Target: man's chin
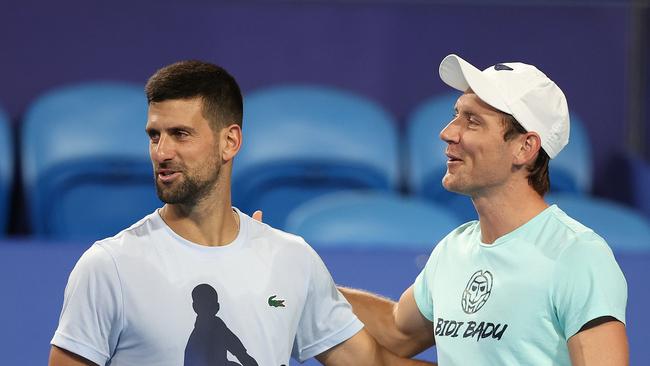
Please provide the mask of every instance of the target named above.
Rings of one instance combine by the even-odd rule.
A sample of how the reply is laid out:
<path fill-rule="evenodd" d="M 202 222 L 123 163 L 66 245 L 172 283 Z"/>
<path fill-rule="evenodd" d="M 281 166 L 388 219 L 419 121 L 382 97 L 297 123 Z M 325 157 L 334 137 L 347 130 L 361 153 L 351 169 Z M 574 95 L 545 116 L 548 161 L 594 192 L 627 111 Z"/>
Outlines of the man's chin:
<path fill-rule="evenodd" d="M 463 188 L 461 185 L 456 183 L 449 180 L 443 179 L 442 185 L 444 189 L 452 193 L 454 193 L 464 195 L 470 195 Z"/>
<path fill-rule="evenodd" d="M 174 192 L 168 187 L 160 187 L 158 184 L 156 187 L 156 192 L 159 199 L 163 202 L 167 204 L 174 204 L 181 203 L 182 200 L 179 196 L 178 192 Z"/>
<path fill-rule="evenodd" d="M 457 193 L 456 190 L 457 187 L 455 186 L 453 177 L 450 176 L 449 173 L 446 173 L 441 182 L 444 189 L 450 192 Z"/>

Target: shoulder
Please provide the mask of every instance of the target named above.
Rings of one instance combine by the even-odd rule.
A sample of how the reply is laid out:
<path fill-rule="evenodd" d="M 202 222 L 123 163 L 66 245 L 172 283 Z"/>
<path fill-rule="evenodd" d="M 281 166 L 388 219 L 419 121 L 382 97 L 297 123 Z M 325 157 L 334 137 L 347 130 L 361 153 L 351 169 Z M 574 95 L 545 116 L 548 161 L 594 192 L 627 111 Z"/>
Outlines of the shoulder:
<path fill-rule="evenodd" d="M 120 277 L 116 260 L 105 248 L 95 243 L 87 250 L 82 255 L 75 265 L 69 276 L 65 292 L 67 298 L 75 293 L 101 293 L 102 296 L 108 296 L 121 286 Z"/>
<path fill-rule="evenodd" d="M 589 228 L 567 214 L 556 205 L 551 205 L 547 210 L 550 223 L 555 225 L 559 228 L 563 230 L 574 234 L 577 236 L 594 235 L 593 229 Z"/>
<path fill-rule="evenodd" d="M 549 236 L 547 242 L 554 250 L 554 256 L 556 260 L 557 270 L 561 272 L 575 273 L 581 269 L 592 268 L 599 268 L 603 271 L 610 269 L 620 272 L 620 270 L 611 249 L 605 240 L 591 229 L 569 216 L 560 209 L 553 205 L 552 215 L 549 220 L 549 224 L 546 230 Z"/>
<path fill-rule="evenodd" d="M 90 270 L 109 269 L 114 267 L 114 259 L 112 255 L 103 247 L 98 243 L 100 242 L 96 242 L 84 252 L 78 261 L 75 267 L 74 271 L 77 271 L 86 269 Z"/>
<path fill-rule="evenodd" d="M 532 228 L 527 233 L 527 239 L 536 246 L 548 258 L 556 260 L 563 258 L 569 258 L 578 255 L 585 255 L 597 251 L 611 254 L 611 250 L 604 239 L 588 227 L 568 215 L 554 204 L 546 210 L 543 216 L 537 218 Z"/>
<path fill-rule="evenodd" d="M 249 231 L 248 238 L 251 244 L 258 250 L 269 249 L 278 252 L 290 252 L 294 254 L 307 255 L 312 255 L 314 252 L 310 245 L 300 236 L 283 231 L 273 227 L 265 223 L 255 220 L 244 214 L 240 215 L 246 222 Z"/>
<path fill-rule="evenodd" d="M 563 248 L 558 257 L 558 263 L 563 264 L 569 268 L 575 269 L 577 264 L 582 263 L 597 263 L 603 265 L 608 263 L 615 264 L 615 258 L 611 249 L 603 238 L 591 231 L 576 235 L 571 242 Z"/>
<path fill-rule="evenodd" d="M 121 231 L 114 236 L 105 238 L 96 242 L 95 245 L 102 248 L 113 256 L 116 257 L 126 251 L 132 253 L 138 247 L 137 243 L 147 243 L 154 231 L 163 229 L 157 212 L 153 212 L 133 224 L 129 227 Z"/>
<path fill-rule="evenodd" d="M 440 240 L 433 249 L 426 263 L 424 272 L 434 274 L 441 258 L 452 258 L 452 263 L 456 261 L 453 258 L 457 258 L 458 255 L 462 255 L 469 248 L 475 244 L 475 238 L 480 237 L 480 229 L 478 221 L 471 221 L 457 227 Z"/>
<path fill-rule="evenodd" d="M 457 248 L 460 244 L 471 245 L 474 238 L 480 238 L 480 228 L 478 220 L 474 220 L 465 223 L 459 226 L 450 232 L 443 238 L 439 242 L 434 249 L 434 253 L 437 251 L 443 251 L 453 247 Z"/>
<path fill-rule="evenodd" d="M 248 237 L 247 244 L 253 252 L 255 257 L 259 258 L 262 262 L 277 268 L 283 268 L 284 274 L 292 277 L 294 282 L 298 277 L 306 278 L 310 282 L 320 275 L 325 275 L 329 273 L 323 261 L 316 251 L 301 237 L 272 227 L 269 225 L 255 220 L 244 215 L 243 219 L 247 223 Z"/>
<path fill-rule="evenodd" d="M 474 235 L 479 228 L 479 220 L 473 220 L 463 224 L 459 226 L 455 229 L 450 232 L 444 239 L 450 238 L 454 238 L 458 236 L 470 235 Z"/>

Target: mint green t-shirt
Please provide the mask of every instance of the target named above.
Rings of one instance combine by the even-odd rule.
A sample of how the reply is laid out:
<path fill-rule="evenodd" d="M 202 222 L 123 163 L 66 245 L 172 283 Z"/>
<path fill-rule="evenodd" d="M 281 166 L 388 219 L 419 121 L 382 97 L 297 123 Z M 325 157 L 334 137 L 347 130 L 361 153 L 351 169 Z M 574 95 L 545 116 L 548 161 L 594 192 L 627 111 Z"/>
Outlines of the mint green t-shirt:
<path fill-rule="evenodd" d="M 434 249 L 425 267 L 414 282 L 415 300 L 422 314 L 433 323 L 439 364 L 443 366 L 458 365 L 571 365 L 566 342 L 588 321 L 603 316 L 611 316 L 624 323 L 627 297 L 627 284 L 611 250 L 603 239 L 553 205 L 520 227 L 489 244 L 482 243 L 479 222 L 473 221 L 462 225 L 445 237 Z"/>

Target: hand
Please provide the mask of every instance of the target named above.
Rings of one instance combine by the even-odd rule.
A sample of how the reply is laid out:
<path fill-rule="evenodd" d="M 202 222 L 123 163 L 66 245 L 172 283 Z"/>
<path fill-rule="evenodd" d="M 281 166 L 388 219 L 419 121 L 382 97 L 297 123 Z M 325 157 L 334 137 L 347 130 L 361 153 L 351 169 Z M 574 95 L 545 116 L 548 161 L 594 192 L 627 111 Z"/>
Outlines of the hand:
<path fill-rule="evenodd" d="M 253 213 L 252 218 L 260 222 L 263 222 L 263 212 L 261 210 L 257 210 Z"/>

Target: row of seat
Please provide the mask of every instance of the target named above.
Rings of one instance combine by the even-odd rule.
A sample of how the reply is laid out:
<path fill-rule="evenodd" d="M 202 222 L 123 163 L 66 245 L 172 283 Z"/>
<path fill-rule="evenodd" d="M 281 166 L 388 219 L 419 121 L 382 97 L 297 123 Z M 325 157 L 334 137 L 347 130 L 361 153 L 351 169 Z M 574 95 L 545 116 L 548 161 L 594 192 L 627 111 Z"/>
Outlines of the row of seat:
<path fill-rule="evenodd" d="M 340 191 L 328 194 L 315 198 L 297 206 L 288 216 L 286 227 L 288 231 L 297 233 L 316 246 L 325 247 L 365 248 L 370 247 L 393 247 L 425 250 L 430 249 L 442 238 L 463 221 L 445 207 L 414 197 L 403 197 L 387 192 Z M 594 230 L 608 241 L 609 245 L 617 252 L 650 252 L 650 224 L 644 217 L 633 210 L 611 201 L 568 193 L 549 194 L 545 199 L 550 204 L 556 204 L 571 216 Z"/>
<path fill-rule="evenodd" d="M 473 218 L 475 214 L 468 198 L 446 192 L 439 183 L 445 169 L 444 143 L 436 136 L 449 120 L 457 93 L 434 96 L 417 108 L 407 123 L 404 137 L 398 134 L 396 121 L 384 108 L 364 97 L 342 90 L 314 85 L 290 85 L 262 89 L 245 96 L 244 129 L 244 146 L 236 159 L 233 175 L 233 203 L 245 211 L 265 209 L 265 221 L 277 227 L 287 228 L 287 217 L 300 204 L 327 193 L 348 190 L 374 190 L 389 194 L 405 186 L 407 191 L 436 205 L 442 205 L 453 212 L 454 219 L 462 221 Z M 21 125 L 20 138 L 20 163 L 24 190 L 33 232 L 39 236 L 61 239 L 97 237 L 111 235 L 161 205 L 155 196 L 144 128 L 146 117 L 146 102 L 140 85 L 111 82 L 67 86 L 55 89 L 37 99 L 29 108 Z M 571 144 L 551 164 L 552 187 L 556 192 L 587 193 L 591 186 L 591 154 L 587 137 L 580 121 L 572 116 Z M 1 172 L 6 193 L 11 182 L 11 154 L 3 155 L 7 169 Z M 11 138 L 1 145 L 9 150 Z M 6 225 L 6 216 L 0 219 Z"/>
<path fill-rule="evenodd" d="M 244 146 L 235 164 L 233 175 L 233 200 L 248 212 L 262 207 L 268 210 L 267 221 L 273 225 L 282 227 L 288 214 L 297 204 L 326 193 L 348 188 L 394 191 L 404 187 L 407 192 L 449 207 L 463 220 L 475 218 L 473 206 L 467 198 L 447 192 L 440 183 L 446 169 L 445 144 L 437 135 L 451 119 L 454 104 L 460 93 L 454 92 L 435 96 L 423 102 L 406 122 L 406 128 L 403 136 L 397 131 L 395 119 L 379 105 L 363 97 L 346 91 L 316 86 L 297 86 L 293 85 L 263 89 L 248 95 L 245 102 Z M 550 167 L 554 191 L 584 194 L 590 191 L 592 183 L 592 166 L 591 149 L 581 120 L 572 116 L 572 142 L 565 152 L 553 160 Z"/>

